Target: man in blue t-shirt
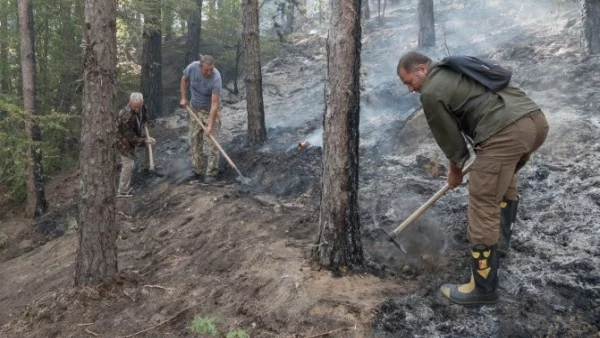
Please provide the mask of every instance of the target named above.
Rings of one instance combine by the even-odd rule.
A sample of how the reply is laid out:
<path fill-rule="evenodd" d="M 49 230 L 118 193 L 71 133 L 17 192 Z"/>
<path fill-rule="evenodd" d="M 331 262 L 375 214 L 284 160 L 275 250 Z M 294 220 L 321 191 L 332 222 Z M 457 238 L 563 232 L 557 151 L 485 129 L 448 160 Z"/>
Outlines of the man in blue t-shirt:
<path fill-rule="evenodd" d="M 180 85 L 181 93 L 181 97 L 180 106 L 185 107 L 188 103 L 188 88 L 191 94 L 191 107 L 199 116 L 203 123 L 207 128 L 207 134 L 212 136 L 217 139 L 220 128 L 221 93 L 222 83 L 221 77 L 219 72 L 214 66 L 214 58 L 209 55 L 202 55 L 199 61 L 195 61 L 188 65 L 183 72 Z M 198 177 L 203 175 L 203 130 L 194 119 L 190 119 L 189 138 L 192 155 L 192 165 L 194 172 Z M 204 179 L 205 183 L 214 183 L 218 174 L 219 160 L 219 151 L 213 144 L 209 142 L 206 174 Z"/>

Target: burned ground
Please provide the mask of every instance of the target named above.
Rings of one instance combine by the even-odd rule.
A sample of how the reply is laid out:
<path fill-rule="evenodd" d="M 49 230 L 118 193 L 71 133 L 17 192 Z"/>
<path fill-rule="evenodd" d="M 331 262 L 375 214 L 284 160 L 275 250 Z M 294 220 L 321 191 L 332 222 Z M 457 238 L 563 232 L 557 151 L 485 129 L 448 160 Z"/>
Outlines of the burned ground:
<path fill-rule="evenodd" d="M 73 172 L 54 179 L 48 187 L 51 212 L 33 227 L 18 217 L 18 210 L 2 218 L 2 230 L 9 239 L 1 249 L 0 302 L 0 335 L 8 337 L 46 337 L 127 336 L 147 329 L 137 337 L 192 337 L 188 328 L 194 316 L 216 316 L 220 335 L 240 327 L 252 337 L 407 337 L 597 337 L 600 314 L 600 180 L 596 169 L 600 163 L 599 116 L 600 59 L 580 55 L 577 8 L 534 5 L 510 1 L 486 1 L 458 5 L 442 1 L 437 9 L 438 37 L 447 40 L 427 53 L 440 58 L 447 52 L 487 56 L 514 68 L 514 82 L 528 92 L 547 114 L 551 128 L 548 140 L 519 175 L 521 204 L 509 257 L 501 261 L 499 305 L 493 307 L 469 308 L 449 304 L 439 293 L 439 285 L 467 278 L 466 186 L 451 191 L 397 238 L 401 248 L 388 241 L 382 228 L 390 232 L 444 184 L 446 161 L 431 137 L 422 114 L 415 110 L 419 97 L 409 94 L 394 76 L 398 55 L 415 47 L 416 1 L 405 2 L 379 23 L 376 18 L 364 26 L 362 61 L 365 76 L 361 108 L 360 189 L 359 196 L 363 242 L 369 270 L 338 279 L 312 265 L 309 256 L 317 232 L 321 165 L 320 135 L 323 98 L 324 32 L 316 30 L 290 44 L 289 53 L 264 65 L 265 105 L 269 139 L 259 150 L 245 143 L 245 102 L 228 99 L 223 112 L 222 145 L 251 184 L 238 184 L 235 172 L 222 162 L 220 183 L 206 186 L 190 175 L 186 111 L 178 110 L 154 120 L 151 133 L 157 138 L 156 161 L 162 177 L 143 171 L 143 153 L 136 170 L 133 198 L 119 201 L 119 279 L 101 288 L 72 289 L 77 224 L 72 216 L 78 177 Z M 310 145 L 298 150 L 298 143 L 307 140 Z"/>

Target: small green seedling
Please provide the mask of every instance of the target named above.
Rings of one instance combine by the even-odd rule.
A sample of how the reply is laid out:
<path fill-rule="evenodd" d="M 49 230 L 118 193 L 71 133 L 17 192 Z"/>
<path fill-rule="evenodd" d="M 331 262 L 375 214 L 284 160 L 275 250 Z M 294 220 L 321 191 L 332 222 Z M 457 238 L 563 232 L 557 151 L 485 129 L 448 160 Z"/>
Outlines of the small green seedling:
<path fill-rule="evenodd" d="M 217 336 L 217 330 L 214 322 L 216 318 L 213 315 L 208 317 L 195 317 L 190 327 L 190 330 L 192 333 L 207 336 Z"/>

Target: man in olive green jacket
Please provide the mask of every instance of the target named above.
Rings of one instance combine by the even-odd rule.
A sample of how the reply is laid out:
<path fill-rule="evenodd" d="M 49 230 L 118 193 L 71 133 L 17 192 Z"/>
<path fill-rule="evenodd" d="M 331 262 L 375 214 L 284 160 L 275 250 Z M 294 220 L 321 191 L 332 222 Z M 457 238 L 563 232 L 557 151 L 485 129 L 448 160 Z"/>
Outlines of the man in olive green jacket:
<path fill-rule="evenodd" d="M 499 251 L 508 251 L 508 243 L 518 203 L 516 174 L 530 158 L 531 154 L 541 146 L 548 134 L 548 124 L 539 107 L 520 89 L 509 86 L 496 93 L 491 92 L 478 82 L 449 68 L 434 62 L 426 56 L 417 52 L 409 52 L 401 57 L 397 67 L 398 76 L 411 92 L 421 92 L 420 98 L 427 121 L 436 141 L 449 160 L 448 185 L 453 189 L 463 182 L 462 170 L 469 157 L 466 138 L 472 145 L 477 156 L 472 165 L 469 182 L 468 235 L 471 247 L 471 278 L 469 283 L 461 285 L 443 284 L 440 291 L 453 302 L 465 305 L 492 304 L 498 302 L 497 285 L 498 281 Z"/>

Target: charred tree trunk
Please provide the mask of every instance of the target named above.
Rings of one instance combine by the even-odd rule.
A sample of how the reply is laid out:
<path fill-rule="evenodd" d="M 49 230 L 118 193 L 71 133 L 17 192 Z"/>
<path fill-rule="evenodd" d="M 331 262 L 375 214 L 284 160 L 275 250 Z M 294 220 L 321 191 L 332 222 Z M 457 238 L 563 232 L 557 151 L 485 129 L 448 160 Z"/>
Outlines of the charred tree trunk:
<path fill-rule="evenodd" d="M 85 39 L 84 60 L 84 83 L 82 129 L 80 143 L 79 166 L 80 187 L 78 208 L 79 214 L 79 244 L 77 252 L 75 271 L 75 285 L 94 285 L 108 281 L 117 274 L 117 242 L 118 228 L 115 219 L 116 179 L 115 168 L 116 150 L 115 146 L 116 132 L 116 114 L 115 105 L 117 77 L 116 73 L 117 55 L 116 32 L 116 0 L 85 0 L 84 19 L 84 35 Z"/>
<path fill-rule="evenodd" d="M 12 90 L 11 76 L 9 68 L 8 52 L 9 48 L 9 40 L 8 19 L 9 7 L 6 0 L 0 0 L 0 93 L 9 94 Z"/>
<path fill-rule="evenodd" d="M 186 42 L 186 48 L 185 65 L 187 65 L 193 61 L 198 60 L 199 52 L 201 28 L 202 2 L 202 0 L 194 0 L 196 5 L 196 9 L 189 14 L 187 35 Z"/>
<path fill-rule="evenodd" d="M 353 269 L 362 266 L 364 259 L 362 246 L 358 204 L 359 132 L 360 91 L 359 86 L 360 52 L 361 47 L 360 0 L 332 0 L 329 36 L 327 40 L 327 78 L 325 88 L 326 111 L 324 116 L 322 190 L 319 224 L 320 228 L 317 242 L 313 252 L 313 257 L 321 266 L 341 274 L 348 268 Z"/>
<path fill-rule="evenodd" d="M 431 47 L 435 45 L 435 32 L 434 19 L 433 4 L 433 0 L 419 0 L 418 7 L 419 30 L 419 34 L 418 47 Z"/>
<path fill-rule="evenodd" d="M 26 115 L 25 122 L 25 132 L 29 142 L 27 154 L 28 158 L 27 169 L 27 189 L 26 212 L 27 217 L 37 217 L 47 210 L 47 205 L 45 197 L 43 179 L 42 155 L 39 145 L 41 139 L 41 135 L 39 127 L 35 119 L 36 111 L 36 70 L 35 57 L 33 12 L 31 0 L 18 0 L 18 7 L 19 30 L 22 77 L 23 103 L 24 111 Z"/>
<path fill-rule="evenodd" d="M 162 108 L 162 66 L 161 43 L 161 0 L 155 0 L 148 3 L 148 7 L 145 16 L 143 34 L 143 41 L 141 71 L 141 78 L 140 87 L 141 91 L 144 96 L 144 101 L 147 107 L 149 117 L 154 118 L 160 115 Z"/>
<path fill-rule="evenodd" d="M 581 4 L 582 12 L 584 43 L 586 52 L 593 55 L 600 54 L 600 0 L 582 0 Z"/>
<path fill-rule="evenodd" d="M 245 79 L 247 104 L 248 122 L 248 133 L 250 145 L 262 145 L 266 138 L 266 131 L 264 115 L 264 106 L 262 92 L 262 79 L 260 54 L 259 29 L 258 0 L 244 0 L 243 30 L 246 70 L 246 75 Z"/>

